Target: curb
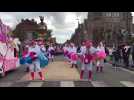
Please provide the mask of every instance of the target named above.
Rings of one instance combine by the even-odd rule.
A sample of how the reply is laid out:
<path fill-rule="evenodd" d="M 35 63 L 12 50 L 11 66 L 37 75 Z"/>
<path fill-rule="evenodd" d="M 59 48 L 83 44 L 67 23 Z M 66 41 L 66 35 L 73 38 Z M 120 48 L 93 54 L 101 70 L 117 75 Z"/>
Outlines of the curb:
<path fill-rule="evenodd" d="M 128 70 L 133 71 L 134 71 L 134 68 L 130 67 L 132 66 L 125 67 L 124 65 L 118 64 L 117 63 L 117 67 L 121 67 Z M 111 64 L 112 66 L 113 62 L 112 64 L 110 63 L 108 63 Z"/>

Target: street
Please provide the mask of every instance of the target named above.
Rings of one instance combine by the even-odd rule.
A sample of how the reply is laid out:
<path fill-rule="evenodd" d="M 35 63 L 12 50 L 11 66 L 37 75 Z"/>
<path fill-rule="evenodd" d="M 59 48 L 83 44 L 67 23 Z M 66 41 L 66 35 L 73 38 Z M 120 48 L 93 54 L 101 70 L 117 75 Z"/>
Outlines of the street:
<path fill-rule="evenodd" d="M 20 67 L 20 68 L 14 71 L 8 73 L 6 77 L 2 78 L 0 78 L 0 87 L 134 87 L 134 72 L 130 71 L 120 67 L 115 70 L 110 64 L 105 64 L 104 72 L 102 73 L 97 73 L 94 67 L 93 76 L 93 81 L 91 82 L 87 81 L 87 72 L 85 73 L 84 78 L 85 79 L 81 80 L 79 78 L 79 73 L 80 65 L 78 69 L 74 68 L 70 68 L 71 65 L 66 62 L 65 61 L 63 57 L 64 56 L 56 56 L 55 61 L 50 63 L 47 68 L 43 70 L 44 75 L 46 80 L 45 81 L 41 81 L 38 79 L 34 81 L 29 81 L 29 74 L 26 72 L 24 67 Z"/>

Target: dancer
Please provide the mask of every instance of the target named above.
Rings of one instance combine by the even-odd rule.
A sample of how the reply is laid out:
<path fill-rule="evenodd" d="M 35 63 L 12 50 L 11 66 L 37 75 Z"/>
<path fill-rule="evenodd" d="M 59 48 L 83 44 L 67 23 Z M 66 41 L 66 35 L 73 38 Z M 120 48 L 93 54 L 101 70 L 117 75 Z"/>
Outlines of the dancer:
<path fill-rule="evenodd" d="M 40 46 L 41 50 L 46 57 L 47 57 L 47 52 L 45 47 L 44 44 L 41 44 Z"/>
<path fill-rule="evenodd" d="M 84 55 L 83 53 L 84 57 L 83 63 L 81 68 L 80 79 L 83 79 L 83 76 L 85 68 L 87 68 L 88 72 L 88 80 L 91 81 L 92 79 L 92 74 L 93 60 L 93 55 L 94 57 L 97 51 L 96 48 L 95 49 L 92 45 L 92 41 L 86 41 L 86 51 Z"/>
<path fill-rule="evenodd" d="M 55 52 L 54 48 L 52 44 L 51 43 L 48 49 L 48 51 L 49 57 L 48 55 L 49 59 L 50 60 L 53 62 L 54 60 L 54 52 Z"/>
<path fill-rule="evenodd" d="M 100 42 L 97 48 L 97 55 L 96 53 L 97 60 L 96 64 L 97 68 L 96 66 L 96 72 L 100 72 L 98 71 L 103 72 L 104 62 L 105 57 L 106 59 L 106 55 L 104 46 L 102 42 Z"/>
<path fill-rule="evenodd" d="M 80 49 L 80 53 L 79 53 L 82 65 L 83 67 L 84 65 L 84 56 L 86 52 L 86 45 L 84 41 L 83 40 L 82 45 Z"/>
<path fill-rule="evenodd" d="M 27 44 L 24 48 L 24 50 L 22 54 L 22 57 L 25 58 L 29 56 L 28 54 L 29 52 L 29 46 Z M 29 72 L 31 70 L 29 68 L 30 64 L 26 62 L 25 64 L 24 64 L 26 68 L 26 72 Z"/>
<path fill-rule="evenodd" d="M 64 48 L 63 46 L 64 57 L 67 58 L 68 50 L 68 44 L 65 44 Z"/>
<path fill-rule="evenodd" d="M 71 55 L 70 57 L 71 52 L 71 48 L 70 44 L 67 44 L 66 47 L 66 52 L 65 53 L 66 57 L 65 57 L 70 64 L 71 62 Z M 64 49 L 65 51 L 65 48 Z"/>
<path fill-rule="evenodd" d="M 32 80 L 36 79 L 35 78 L 35 72 L 38 72 L 39 75 L 41 80 L 44 80 L 43 74 L 42 74 L 40 65 L 40 61 L 38 56 L 41 52 L 37 44 L 33 41 L 31 44 L 31 49 L 29 51 L 29 55 L 32 59 L 32 63 L 30 64 L 30 68 Z"/>
<path fill-rule="evenodd" d="M 71 59 L 71 64 L 72 64 L 71 68 L 73 68 L 74 65 L 77 69 L 77 59 L 78 61 L 77 49 L 74 44 L 75 43 L 71 43 L 71 47 L 69 53 L 70 51 L 70 59 L 71 57 L 70 61 Z"/>

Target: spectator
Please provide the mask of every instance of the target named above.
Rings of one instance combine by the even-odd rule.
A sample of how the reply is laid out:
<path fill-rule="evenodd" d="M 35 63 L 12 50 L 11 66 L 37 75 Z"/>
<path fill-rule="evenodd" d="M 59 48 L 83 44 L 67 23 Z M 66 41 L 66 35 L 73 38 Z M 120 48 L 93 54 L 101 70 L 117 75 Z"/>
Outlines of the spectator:
<path fill-rule="evenodd" d="M 77 53 L 80 53 L 82 51 L 80 49 L 82 48 L 79 46 L 77 48 Z"/>
<path fill-rule="evenodd" d="M 132 46 L 132 54 L 133 66 L 134 68 L 134 43 Z"/>
<path fill-rule="evenodd" d="M 105 47 L 105 52 L 107 56 L 109 55 L 109 51 L 107 47 Z M 104 60 L 105 64 L 107 61 L 105 58 Z"/>
<path fill-rule="evenodd" d="M 131 49 L 127 44 L 125 47 L 124 45 L 123 51 L 122 49 L 124 63 L 126 68 L 127 67 L 129 66 L 129 58 Z"/>
<path fill-rule="evenodd" d="M 112 53 L 113 57 L 112 56 L 113 62 L 113 66 L 117 66 L 116 67 L 118 66 L 119 58 L 119 53 L 117 49 L 115 48 L 114 48 Z"/>

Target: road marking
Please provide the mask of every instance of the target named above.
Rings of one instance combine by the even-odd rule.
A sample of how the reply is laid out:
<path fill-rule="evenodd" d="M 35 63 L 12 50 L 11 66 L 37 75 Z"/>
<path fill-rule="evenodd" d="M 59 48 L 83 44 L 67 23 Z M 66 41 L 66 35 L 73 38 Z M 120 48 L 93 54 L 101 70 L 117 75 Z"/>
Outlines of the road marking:
<path fill-rule="evenodd" d="M 61 87 L 75 87 L 74 82 L 72 81 L 61 81 L 60 84 Z"/>
<path fill-rule="evenodd" d="M 9 87 L 14 83 L 8 82 L 4 83 L 0 83 L 0 87 Z"/>
<path fill-rule="evenodd" d="M 30 82 L 28 86 L 26 87 L 41 87 L 43 83 L 44 82 Z"/>
<path fill-rule="evenodd" d="M 134 82 L 126 81 L 121 81 L 119 82 L 127 87 L 134 87 Z"/>
<path fill-rule="evenodd" d="M 128 72 L 132 74 L 134 74 L 134 71 L 132 71 L 122 67 L 116 67 L 118 70 L 118 68 L 124 71 Z M 109 65 L 111 65 L 110 63 Z"/>
<path fill-rule="evenodd" d="M 122 70 L 128 72 L 132 74 L 134 74 L 134 71 L 131 71 L 127 69 L 120 67 L 118 67 Z"/>
<path fill-rule="evenodd" d="M 104 82 L 92 81 L 91 84 L 95 87 L 107 87 L 109 86 L 105 83 Z"/>

